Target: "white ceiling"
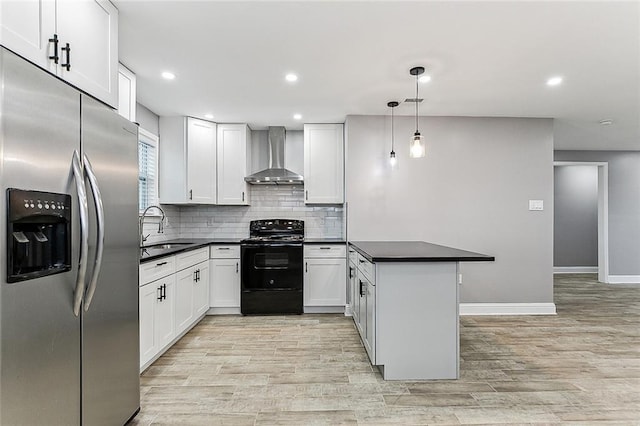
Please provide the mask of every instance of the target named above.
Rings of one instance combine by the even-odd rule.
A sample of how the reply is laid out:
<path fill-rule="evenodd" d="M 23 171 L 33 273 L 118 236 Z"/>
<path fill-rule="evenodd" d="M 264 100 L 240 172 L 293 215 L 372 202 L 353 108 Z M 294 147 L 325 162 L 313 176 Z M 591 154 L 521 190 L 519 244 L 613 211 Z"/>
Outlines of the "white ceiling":
<path fill-rule="evenodd" d="M 421 116 L 556 117 L 555 149 L 589 149 L 640 150 L 640 1 L 529 1 L 439 1 L 252 1 L 142 1 L 120 0 L 114 2 L 120 11 L 119 45 L 121 61 L 137 75 L 138 101 L 159 115 L 188 115 L 202 118 L 209 111 L 217 122 L 248 122 L 254 130 L 270 125 L 284 125 L 290 129 L 300 129 L 303 122 L 342 122 L 350 114 L 389 114 L 386 102 L 415 96 L 415 80 L 407 71 L 415 65 L 425 66 L 433 81 L 420 85 Z M 563 75 L 563 85 L 548 88 L 546 78 Z M 413 115 L 413 104 L 400 104 L 395 113 Z M 300 77 L 296 84 L 286 83 L 284 74 L 295 71 Z M 172 82 L 161 79 L 160 72 L 170 70 L 178 76 Z M 604 127 L 597 122 L 609 118 L 615 123 Z M 291 118 L 294 112 L 304 115 L 300 123 Z"/>

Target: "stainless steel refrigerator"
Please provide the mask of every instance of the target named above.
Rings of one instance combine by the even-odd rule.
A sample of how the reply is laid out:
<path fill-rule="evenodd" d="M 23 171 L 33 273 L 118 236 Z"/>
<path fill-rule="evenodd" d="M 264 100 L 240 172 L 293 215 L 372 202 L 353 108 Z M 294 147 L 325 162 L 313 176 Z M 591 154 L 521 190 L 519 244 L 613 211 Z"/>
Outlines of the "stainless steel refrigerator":
<path fill-rule="evenodd" d="M 0 372 L 0 424 L 5 425 L 116 425 L 126 423 L 139 409 L 138 240 L 138 198 L 137 127 L 100 103 L 5 49 L 0 47 L 0 181 L 3 193 L 0 199 Z"/>

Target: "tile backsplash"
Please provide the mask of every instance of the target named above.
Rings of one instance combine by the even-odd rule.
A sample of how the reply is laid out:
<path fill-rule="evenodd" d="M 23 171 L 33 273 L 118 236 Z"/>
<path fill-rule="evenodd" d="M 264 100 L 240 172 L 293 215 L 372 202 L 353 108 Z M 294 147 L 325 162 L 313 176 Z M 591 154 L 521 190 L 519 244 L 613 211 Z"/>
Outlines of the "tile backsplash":
<path fill-rule="evenodd" d="M 251 185 L 250 190 L 250 206 L 178 206 L 162 205 L 167 217 L 163 234 L 157 234 L 157 219 L 148 219 L 145 223 L 145 234 L 151 234 L 146 244 L 178 238 L 206 238 L 239 239 L 248 237 L 250 220 L 279 218 L 286 219 L 297 219 L 305 221 L 305 237 L 310 238 L 344 238 L 344 210 L 342 205 L 328 206 L 308 206 L 304 204 L 304 188 L 300 185 Z"/>

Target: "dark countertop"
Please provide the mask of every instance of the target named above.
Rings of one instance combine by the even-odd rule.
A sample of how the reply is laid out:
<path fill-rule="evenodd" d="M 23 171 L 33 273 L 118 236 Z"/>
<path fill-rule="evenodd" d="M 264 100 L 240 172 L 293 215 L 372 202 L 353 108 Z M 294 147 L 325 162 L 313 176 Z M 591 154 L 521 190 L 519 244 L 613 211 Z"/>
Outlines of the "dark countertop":
<path fill-rule="evenodd" d="M 346 244 L 346 240 L 342 238 L 305 238 L 304 240 L 304 244 Z"/>
<path fill-rule="evenodd" d="M 192 250 L 211 245 L 236 245 L 240 244 L 240 240 L 230 239 L 176 239 L 172 240 L 151 244 L 141 250 L 140 263 L 143 263 L 162 257 Z M 176 247 L 166 248 L 158 248 L 159 245 L 176 244 Z"/>
<path fill-rule="evenodd" d="M 144 263 L 162 257 L 192 250 L 211 245 L 240 245 L 240 239 L 210 239 L 202 238 L 200 239 L 175 239 L 151 244 L 141 250 L 140 263 Z M 346 240 L 339 238 L 311 238 L 304 240 L 304 244 L 346 244 Z M 167 248 L 160 248 L 156 246 L 167 245 L 167 244 L 176 245 L 175 247 Z"/>
<path fill-rule="evenodd" d="M 482 254 L 420 241 L 394 241 L 390 242 L 380 241 L 351 241 L 349 244 L 364 257 L 371 262 L 445 262 L 494 261 L 495 257 Z"/>

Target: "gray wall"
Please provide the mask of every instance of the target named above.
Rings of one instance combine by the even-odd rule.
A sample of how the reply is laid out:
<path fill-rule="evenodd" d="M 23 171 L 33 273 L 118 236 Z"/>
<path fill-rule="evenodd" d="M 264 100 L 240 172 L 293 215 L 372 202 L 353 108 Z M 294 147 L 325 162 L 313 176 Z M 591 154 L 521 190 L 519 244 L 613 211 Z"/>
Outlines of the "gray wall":
<path fill-rule="evenodd" d="M 608 162 L 609 168 L 609 183 L 608 187 L 609 201 L 609 275 L 640 275 L 640 151 L 555 151 L 554 158 L 558 161 L 577 161 Z"/>
<path fill-rule="evenodd" d="M 554 170 L 554 267 L 598 266 L 598 170 L 596 166 L 556 166 Z"/>
<path fill-rule="evenodd" d="M 347 204 L 347 235 L 350 240 L 422 240 L 496 256 L 494 263 L 466 263 L 462 265 L 464 276 L 460 301 L 468 303 L 553 303 L 553 133 L 551 119 L 424 117 L 420 119 L 420 129 L 427 140 L 427 157 L 420 159 L 408 159 L 409 138 L 414 131 L 414 118 L 397 116 L 395 124 L 397 170 L 391 170 L 388 164 L 390 145 L 390 118 L 383 116 L 348 116 L 346 122 L 347 156 L 346 172 Z M 544 200 L 545 211 L 527 211 L 530 198 Z"/>
<path fill-rule="evenodd" d="M 136 121 L 139 123 L 140 127 L 156 135 L 159 135 L 159 116 L 154 113 L 143 105 L 137 102 L 136 107 Z"/>

